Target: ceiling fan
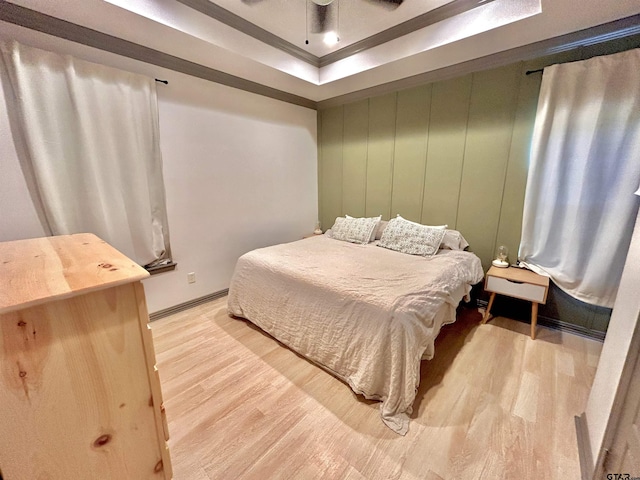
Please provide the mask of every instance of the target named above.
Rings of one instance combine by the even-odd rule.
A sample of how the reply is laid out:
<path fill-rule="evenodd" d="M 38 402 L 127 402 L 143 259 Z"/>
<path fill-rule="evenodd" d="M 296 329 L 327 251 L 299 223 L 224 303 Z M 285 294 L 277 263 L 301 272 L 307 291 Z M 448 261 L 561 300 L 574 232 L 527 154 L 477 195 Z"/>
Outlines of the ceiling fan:
<path fill-rule="evenodd" d="M 336 26 L 338 22 L 339 10 L 339 0 L 304 0 L 307 4 L 307 9 L 310 10 L 311 16 L 310 28 L 311 33 L 324 33 L 333 30 L 337 30 Z M 393 10 L 400 6 L 404 0 L 363 0 L 369 3 L 377 5 L 388 10 Z M 264 0 L 243 0 L 241 2 L 250 5 Z M 307 38 L 306 43 L 309 43 Z"/>

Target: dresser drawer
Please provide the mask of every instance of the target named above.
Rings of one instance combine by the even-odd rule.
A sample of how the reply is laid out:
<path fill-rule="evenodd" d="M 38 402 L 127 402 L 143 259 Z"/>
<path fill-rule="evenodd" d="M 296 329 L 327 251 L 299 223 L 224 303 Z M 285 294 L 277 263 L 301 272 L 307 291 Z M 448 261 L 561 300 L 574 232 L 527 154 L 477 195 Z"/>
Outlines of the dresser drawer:
<path fill-rule="evenodd" d="M 546 288 L 543 286 L 526 283 L 522 283 L 492 276 L 488 276 L 485 290 L 526 300 L 539 303 L 544 303 Z"/>

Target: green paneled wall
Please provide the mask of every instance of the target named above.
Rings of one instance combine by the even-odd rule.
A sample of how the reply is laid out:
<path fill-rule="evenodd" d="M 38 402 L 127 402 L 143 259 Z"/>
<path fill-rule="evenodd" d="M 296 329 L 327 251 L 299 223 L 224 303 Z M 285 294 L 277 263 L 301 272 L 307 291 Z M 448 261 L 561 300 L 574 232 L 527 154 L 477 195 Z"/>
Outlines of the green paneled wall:
<path fill-rule="evenodd" d="M 473 75 L 467 122 L 464 156 L 460 187 L 456 228 L 461 231 L 483 262 L 483 266 L 487 268 L 495 251 L 498 225 L 503 201 L 508 203 L 512 200 L 503 198 L 506 169 L 509 159 L 519 81 L 521 74 L 519 65 L 482 72 Z"/>
<path fill-rule="evenodd" d="M 320 129 L 321 161 L 319 161 L 319 192 L 321 201 L 318 208 L 323 212 L 342 212 L 343 197 L 343 107 L 323 111 L 320 118 Z"/>
<path fill-rule="evenodd" d="M 347 214 L 354 216 L 382 215 L 385 220 L 399 214 L 408 219 L 434 225 L 446 224 L 461 231 L 488 269 L 498 243 L 506 242 L 515 259 L 520 237 L 522 207 L 527 169 L 527 152 L 530 141 L 540 79 L 525 76 L 523 63 L 477 73 L 456 79 L 426 85 L 320 111 L 320 210 L 323 229 L 330 228 L 337 216 Z"/>
<path fill-rule="evenodd" d="M 426 164 L 424 197 L 422 206 L 421 223 L 444 224 L 456 225 L 465 146 L 466 130 L 472 81 L 472 77 L 470 75 L 457 79 L 433 84 L 430 117 L 430 135 L 427 153 L 429 160 Z"/>
<path fill-rule="evenodd" d="M 431 84 L 419 88 L 398 92 L 397 97 L 396 132 L 393 161 L 391 206 L 391 216 L 399 214 L 412 221 L 420 222 L 421 218 L 424 193 L 424 183 L 426 163 L 432 89 Z"/>
<path fill-rule="evenodd" d="M 365 100 L 344 106 L 344 132 L 343 155 L 343 193 L 342 210 L 352 212 L 352 216 L 360 217 L 365 215 L 367 178 L 368 128 L 369 102 Z"/>
<path fill-rule="evenodd" d="M 376 216 L 381 214 L 385 219 L 390 217 L 394 152 L 396 132 L 396 93 L 369 99 L 368 131 L 366 169 L 365 216 Z"/>
<path fill-rule="evenodd" d="M 508 245 L 511 260 L 516 260 L 520 239 L 529 150 L 541 79 L 541 74 L 525 75 L 525 71 L 539 69 L 551 64 L 577 60 L 637 48 L 640 44 L 640 34 L 501 68 L 480 72 L 319 111 L 319 195 L 320 217 L 323 229 L 330 228 L 338 215 L 368 216 L 381 215 L 386 219 L 399 214 L 411 220 L 433 225 L 446 224 L 461 231 L 487 271 L 498 245 Z M 570 326 L 584 333 L 605 332 L 611 310 L 582 303 L 552 285 L 546 305 L 540 307 L 540 318 Z M 514 308 L 507 297 L 498 296 L 494 308 L 499 315 L 502 303 L 508 316 L 529 318 L 529 303 L 523 302 Z"/>

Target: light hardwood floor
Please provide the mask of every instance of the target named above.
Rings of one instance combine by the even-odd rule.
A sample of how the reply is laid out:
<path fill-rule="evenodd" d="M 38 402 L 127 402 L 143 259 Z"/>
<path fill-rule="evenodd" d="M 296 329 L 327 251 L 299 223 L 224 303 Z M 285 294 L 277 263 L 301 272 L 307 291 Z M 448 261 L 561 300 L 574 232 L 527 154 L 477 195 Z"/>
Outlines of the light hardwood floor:
<path fill-rule="evenodd" d="M 358 397 L 346 385 L 284 347 L 247 322 L 226 315 L 226 297 L 151 323 L 171 437 L 169 441 L 175 480 L 244 479 L 523 479 L 580 479 L 574 417 L 583 412 L 600 353 L 601 343 L 539 327 L 537 340 L 530 340 L 529 325 L 500 317 L 480 326 L 481 315 L 473 310 L 461 310 L 457 323 L 444 327 L 436 343 L 435 359 L 422 363 L 421 384 L 416 398 L 410 432 L 402 438 L 381 423 L 377 404 Z"/>

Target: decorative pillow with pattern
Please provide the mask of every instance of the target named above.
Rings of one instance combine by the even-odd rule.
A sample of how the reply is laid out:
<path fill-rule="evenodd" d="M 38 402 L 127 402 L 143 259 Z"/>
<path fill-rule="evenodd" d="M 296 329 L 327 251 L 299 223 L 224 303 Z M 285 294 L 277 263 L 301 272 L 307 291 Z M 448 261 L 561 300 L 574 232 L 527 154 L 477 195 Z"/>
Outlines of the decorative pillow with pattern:
<path fill-rule="evenodd" d="M 369 242 L 371 242 L 375 240 L 381 238 L 378 236 L 376 237 L 377 233 L 380 229 L 380 225 L 383 223 L 386 225 L 387 222 L 381 220 L 381 216 L 377 216 L 379 217 L 366 217 L 369 218 L 374 218 L 378 219 L 378 222 L 376 226 L 373 230 L 370 237 Z M 345 215 L 346 219 L 352 219 L 356 217 L 352 217 L 349 215 Z"/>
<path fill-rule="evenodd" d="M 334 239 L 346 241 L 353 243 L 367 244 L 370 240 L 381 218 L 381 216 L 367 218 L 337 217 L 332 229 L 332 236 Z"/>
<path fill-rule="evenodd" d="M 390 220 L 383 232 L 379 244 L 379 246 L 400 252 L 415 255 L 419 255 L 427 257 L 433 256 L 437 252 L 445 234 L 446 226 L 440 226 L 436 227 L 423 225 L 412 222 L 398 216 L 397 218 Z"/>

